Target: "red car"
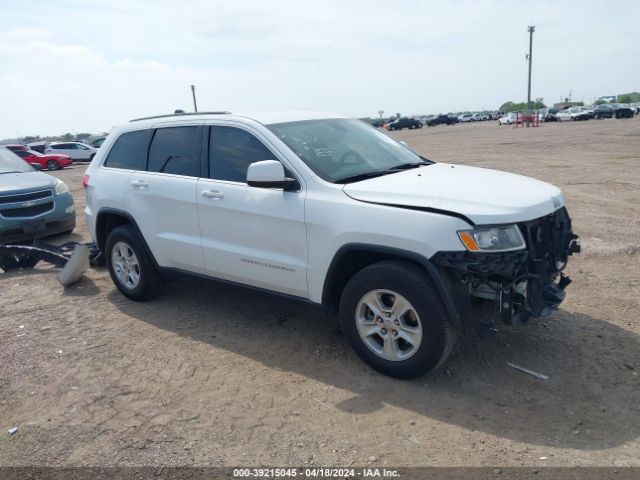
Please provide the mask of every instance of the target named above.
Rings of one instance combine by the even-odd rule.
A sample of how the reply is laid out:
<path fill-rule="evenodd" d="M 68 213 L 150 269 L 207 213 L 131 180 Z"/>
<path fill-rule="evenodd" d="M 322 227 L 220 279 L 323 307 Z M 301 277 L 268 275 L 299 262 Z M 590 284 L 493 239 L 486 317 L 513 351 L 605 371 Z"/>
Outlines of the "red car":
<path fill-rule="evenodd" d="M 41 169 L 52 170 L 58 170 L 64 168 L 73 164 L 73 160 L 69 156 L 60 154 L 43 154 L 30 149 L 24 145 L 5 145 L 5 147 L 11 150 L 30 164 L 36 164 L 40 165 Z"/>

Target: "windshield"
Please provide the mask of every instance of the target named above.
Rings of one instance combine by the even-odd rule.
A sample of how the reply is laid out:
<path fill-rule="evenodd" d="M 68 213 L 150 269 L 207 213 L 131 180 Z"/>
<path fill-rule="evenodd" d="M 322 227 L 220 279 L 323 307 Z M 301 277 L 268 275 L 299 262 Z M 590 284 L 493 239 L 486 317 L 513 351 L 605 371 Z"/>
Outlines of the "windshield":
<path fill-rule="evenodd" d="M 422 158 L 407 147 L 376 129 L 357 119 L 322 119 L 266 125 L 275 134 L 303 161 L 322 179 L 336 183 L 349 178 L 386 171 L 398 167 L 424 164 L 426 159 Z"/>
<path fill-rule="evenodd" d="M 28 153 L 31 155 L 39 157 L 45 156 L 39 152 L 38 152 L 34 150 L 28 150 Z"/>
<path fill-rule="evenodd" d="M 4 147 L 0 147 L 0 174 L 9 173 L 15 173 L 32 172 L 34 171 L 33 167 L 11 151 Z"/>

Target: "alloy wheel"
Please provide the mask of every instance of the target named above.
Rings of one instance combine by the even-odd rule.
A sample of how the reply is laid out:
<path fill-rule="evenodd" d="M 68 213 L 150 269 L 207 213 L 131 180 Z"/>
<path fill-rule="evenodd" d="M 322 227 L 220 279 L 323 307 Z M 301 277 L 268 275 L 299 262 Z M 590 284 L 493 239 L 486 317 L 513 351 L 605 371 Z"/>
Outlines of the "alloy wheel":
<path fill-rule="evenodd" d="M 140 281 L 141 270 L 138 258 L 130 245 L 123 241 L 119 241 L 113 245 L 111 253 L 111 265 L 118 281 L 124 288 L 131 290 L 137 287 Z"/>
<path fill-rule="evenodd" d="M 360 300 L 356 308 L 355 317 L 357 329 L 361 339 L 370 350 L 383 359 L 390 361 L 399 361 L 406 360 L 414 355 L 421 345 L 423 334 L 422 324 L 415 308 L 405 297 L 393 291 L 380 289 L 368 292 Z"/>

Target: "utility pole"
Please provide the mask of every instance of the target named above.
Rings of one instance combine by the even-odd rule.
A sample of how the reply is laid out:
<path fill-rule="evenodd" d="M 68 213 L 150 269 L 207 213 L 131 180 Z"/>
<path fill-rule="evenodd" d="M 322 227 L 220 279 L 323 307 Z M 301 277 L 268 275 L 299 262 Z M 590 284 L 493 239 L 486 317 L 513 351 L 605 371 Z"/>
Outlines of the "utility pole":
<path fill-rule="evenodd" d="M 527 57 L 529 65 L 528 66 L 528 90 L 527 101 L 528 109 L 531 110 L 531 84 L 532 62 L 532 48 L 533 34 L 535 30 L 535 26 L 528 26 L 528 31 L 530 36 L 529 49 L 529 53 Z"/>
<path fill-rule="evenodd" d="M 191 90 L 193 99 L 194 109 L 195 112 L 198 112 L 196 100 L 195 89 L 195 85 L 190 85 Z"/>

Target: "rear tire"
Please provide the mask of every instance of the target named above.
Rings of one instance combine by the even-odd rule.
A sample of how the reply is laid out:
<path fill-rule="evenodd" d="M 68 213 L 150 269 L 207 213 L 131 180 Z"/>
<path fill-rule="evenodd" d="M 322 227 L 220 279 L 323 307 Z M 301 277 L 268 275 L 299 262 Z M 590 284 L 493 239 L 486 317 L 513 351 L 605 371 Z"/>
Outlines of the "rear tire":
<path fill-rule="evenodd" d="M 138 234 L 131 225 L 118 226 L 110 232 L 106 241 L 105 254 L 107 266 L 113 282 L 123 295 L 135 301 L 143 301 L 153 298 L 160 293 L 163 281 L 144 245 Z"/>
<path fill-rule="evenodd" d="M 457 333 L 450 323 L 442 301 L 427 275 L 421 267 L 406 261 L 390 260 L 376 263 L 361 270 L 348 282 L 342 294 L 339 312 L 342 327 L 347 339 L 360 358 L 375 369 L 389 376 L 404 379 L 419 377 L 440 366 L 447 358 L 455 345 Z"/>
<path fill-rule="evenodd" d="M 46 163 L 47 170 L 50 171 L 54 171 L 60 169 L 60 165 L 54 160 L 48 160 Z"/>

